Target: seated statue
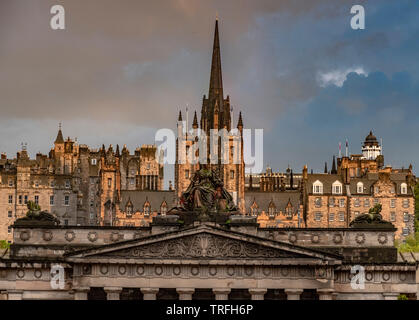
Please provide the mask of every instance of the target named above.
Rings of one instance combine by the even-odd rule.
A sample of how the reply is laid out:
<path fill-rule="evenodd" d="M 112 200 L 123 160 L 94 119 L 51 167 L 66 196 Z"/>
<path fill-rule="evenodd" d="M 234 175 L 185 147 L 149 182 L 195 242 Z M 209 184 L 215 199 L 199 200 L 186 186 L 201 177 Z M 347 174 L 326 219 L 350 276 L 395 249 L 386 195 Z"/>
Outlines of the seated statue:
<path fill-rule="evenodd" d="M 362 225 L 362 226 L 372 224 L 379 224 L 393 226 L 390 222 L 383 220 L 382 216 L 380 213 L 382 210 L 382 205 L 377 203 L 374 207 L 370 208 L 368 213 L 357 216 L 350 224 L 350 227 L 354 227 Z"/>
<path fill-rule="evenodd" d="M 168 214 L 178 214 L 181 212 L 201 212 L 205 214 L 212 213 L 224 213 L 237 211 L 237 207 L 235 205 L 232 197 L 228 191 L 224 187 L 223 183 L 215 171 L 210 169 L 208 165 L 204 165 L 200 170 L 196 171 L 188 187 L 181 197 L 179 206 L 169 210 Z"/>
<path fill-rule="evenodd" d="M 41 209 L 39 205 L 32 201 L 28 201 L 27 205 L 28 211 L 25 217 L 20 218 L 16 220 L 15 224 L 30 224 L 34 223 L 36 224 L 40 224 L 59 225 L 60 223 L 59 219 L 58 219 L 52 214 L 45 211 L 41 211 Z"/>

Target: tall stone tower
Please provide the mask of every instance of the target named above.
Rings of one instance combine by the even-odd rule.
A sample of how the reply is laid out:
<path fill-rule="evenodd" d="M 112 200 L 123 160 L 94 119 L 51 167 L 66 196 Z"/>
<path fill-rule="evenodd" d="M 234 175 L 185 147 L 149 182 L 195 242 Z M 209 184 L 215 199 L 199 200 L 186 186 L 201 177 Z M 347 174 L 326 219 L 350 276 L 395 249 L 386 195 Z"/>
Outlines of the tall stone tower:
<path fill-rule="evenodd" d="M 215 23 L 215 27 L 213 47 L 210 80 L 208 96 L 204 95 L 202 105 L 200 124 L 198 127 L 197 115 L 195 111 L 192 127 L 192 133 L 200 127 L 201 132 L 206 134 L 207 138 L 207 157 L 210 168 L 216 170 L 219 176 L 223 181 L 226 188 L 231 194 L 235 203 L 244 214 L 244 189 L 245 175 L 243 155 L 243 140 L 241 134 L 243 130 L 243 120 L 240 112 L 236 133 L 232 133 L 231 109 L 229 95 L 224 99 L 222 76 L 220 46 L 218 26 L 218 18 Z M 179 162 L 179 154 L 193 150 L 194 139 L 188 138 L 190 128 L 183 128 L 184 124 L 181 111 L 178 118 L 178 135 L 180 132 L 185 142 L 185 150 L 181 150 L 178 137 L 176 148 L 177 150 L 175 169 L 175 186 L 179 198 L 189 185 L 195 171 L 200 169 L 200 163 Z M 218 140 L 218 149 L 216 153 L 219 159 L 214 163 L 210 161 L 211 148 L 210 141 L 211 130 L 216 130 L 220 131 L 224 129 L 230 133 L 224 145 L 221 141 L 221 136 Z M 228 161 L 221 158 L 223 154 L 221 147 L 227 155 L 228 153 Z"/>

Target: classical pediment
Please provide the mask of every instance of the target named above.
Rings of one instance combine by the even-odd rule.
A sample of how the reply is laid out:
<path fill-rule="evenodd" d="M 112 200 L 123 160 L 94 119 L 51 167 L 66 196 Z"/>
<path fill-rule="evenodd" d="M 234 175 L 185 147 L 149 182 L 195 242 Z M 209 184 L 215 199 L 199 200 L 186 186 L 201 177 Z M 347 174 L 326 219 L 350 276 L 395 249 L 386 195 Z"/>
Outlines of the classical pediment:
<path fill-rule="evenodd" d="M 326 253 L 289 244 L 236 232 L 232 232 L 218 228 L 207 226 L 201 226 L 195 228 L 173 232 L 170 232 L 130 241 L 126 241 L 115 244 L 103 246 L 70 254 L 69 257 L 78 258 L 93 258 L 138 259 L 209 259 L 213 260 L 220 259 L 282 259 L 286 258 L 305 259 L 336 260 L 337 257 Z"/>

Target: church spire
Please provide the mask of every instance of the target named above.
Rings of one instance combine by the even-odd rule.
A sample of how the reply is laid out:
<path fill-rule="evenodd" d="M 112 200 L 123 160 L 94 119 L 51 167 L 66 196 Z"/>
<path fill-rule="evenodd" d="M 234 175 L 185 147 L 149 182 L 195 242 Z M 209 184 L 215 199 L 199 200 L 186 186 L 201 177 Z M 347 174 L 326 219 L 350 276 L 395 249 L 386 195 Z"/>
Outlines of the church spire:
<path fill-rule="evenodd" d="M 218 24 L 218 18 L 215 24 L 215 28 L 213 48 L 212 58 L 211 73 L 210 79 L 209 96 L 211 99 L 211 95 L 218 95 L 222 100 L 223 96 L 222 71 L 221 70 L 221 59 L 219 39 Z"/>
<path fill-rule="evenodd" d="M 178 121 L 182 121 L 182 114 L 180 110 L 179 112 Z"/>

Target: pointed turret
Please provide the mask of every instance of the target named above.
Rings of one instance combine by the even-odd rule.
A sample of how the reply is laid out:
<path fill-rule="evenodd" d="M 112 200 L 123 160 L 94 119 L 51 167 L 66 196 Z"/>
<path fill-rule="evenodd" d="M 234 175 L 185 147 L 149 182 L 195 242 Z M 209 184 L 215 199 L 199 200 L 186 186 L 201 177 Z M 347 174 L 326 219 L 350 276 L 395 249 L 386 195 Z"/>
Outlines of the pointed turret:
<path fill-rule="evenodd" d="M 325 162 L 324 173 L 327 174 L 328 172 L 327 166 L 327 162 Z"/>
<path fill-rule="evenodd" d="M 193 121 L 193 126 L 192 124 L 193 129 L 197 129 L 198 127 L 197 114 L 195 110 Z"/>
<path fill-rule="evenodd" d="M 178 121 L 182 121 L 182 114 L 180 110 L 179 112 Z"/>
<path fill-rule="evenodd" d="M 116 156 L 119 157 L 120 155 L 119 144 L 117 144 L 116 149 Z"/>
<path fill-rule="evenodd" d="M 237 126 L 237 128 L 242 129 L 243 127 L 242 113 L 240 111 L 239 116 L 239 118 Z"/>
<path fill-rule="evenodd" d="M 59 125 L 59 129 L 55 142 L 54 142 L 55 144 L 60 143 L 64 143 L 63 135 L 62 133 L 61 126 L 61 122 Z"/>
<path fill-rule="evenodd" d="M 335 155 L 334 157 L 333 155 L 332 166 L 331 174 L 337 174 L 336 163 Z"/>

